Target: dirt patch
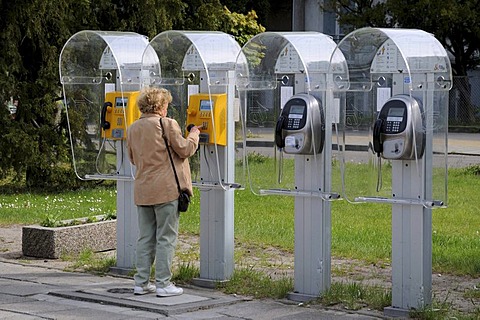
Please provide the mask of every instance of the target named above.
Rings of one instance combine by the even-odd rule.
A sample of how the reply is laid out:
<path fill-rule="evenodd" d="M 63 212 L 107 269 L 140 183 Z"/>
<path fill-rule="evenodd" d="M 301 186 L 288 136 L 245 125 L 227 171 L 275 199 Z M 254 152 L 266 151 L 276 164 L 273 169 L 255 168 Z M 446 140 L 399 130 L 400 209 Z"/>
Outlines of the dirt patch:
<path fill-rule="evenodd" d="M 280 277 L 293 277 L 294 265 L 294 254 L 272 247 L 257 247 L 236 242 L 235 251 L 236 268 L 247 267 L 263 271 L 273 278 Z M 463 277 L 443 274 L 432 274 L 433 297 L 435 301 L 450 304 L 451 309 L 466 313 L 471 313 L 480 308 L 480 298 L 466 298 L 465 293 L 474 290 L 480 290 L 480 278 Z M 354 281 L 386 288 L 391 288 L 391 266 L 384 264 L 367 264 L 361 261 L 355 260 L 337 259 L 333 258 L 331 268 L 332 272 L 332 282 L 339 282 L 350 283 Z M 22 256 L 22 226 L 15 225 L 6 227 L 0 227 L 0 259 L 11 260 L 21 263 L 63 270 L 70 268 L 74 262 L 58 259 L 39 259 Z M 198 265 L 199 259 L 199 237 L 192 235 L 181 234 L 179 238 L 174 264 L 193 263 Z M 112 252 L 108 252 L 104 255 L 112 255 Z"/>
<path fill-rule="evenodd" d="M 5 227 L 0 227 L 0 259 L 13 260 L 20 263 L 37 266 L 52 268 L 62 270 L 66 269 L 72 263 L 58 259 L 45 259 L 23 256 L 22 249 L 22 226 L 16 225 Z"/>

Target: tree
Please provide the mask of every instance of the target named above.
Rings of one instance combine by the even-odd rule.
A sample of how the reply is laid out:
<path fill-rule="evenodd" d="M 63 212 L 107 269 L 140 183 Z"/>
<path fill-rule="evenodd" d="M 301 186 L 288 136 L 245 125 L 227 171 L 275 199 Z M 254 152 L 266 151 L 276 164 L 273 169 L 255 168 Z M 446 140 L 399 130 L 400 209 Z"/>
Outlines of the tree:
<path fill-rule="evenodd" d="M 224 11 L 226 15 L 224 25 L 222 29 L 225 32 L 234 36 L 241 47 L 250 39 L 258 33 L 265 32 L 265 28 L 256 21 L 257 17 L 256 12 L 252 10 L 245 15 L 233 12 L 235 13 L 230 12 L 225 6 Z"/>
<path fill-rule="evenodd" d="M 189 0 L 184 2 L 186 6 L 185 8 L 183 20 L 178 21 L 176 25 L 174 25 L 174 29 L 181 30 L 220 30 L 224 16 L 223 7 L 219 0 Z"/>
<path fill-rule="evenodd" d="M 242 14 L 247 16 L 252 10 L 256 13 L 258 17 L 258 23 L 265 26 L 272 8 L 279 0 L 220 0 L 223 6 L 227 7 L 230 11 Z"/>
<path fill-rule="evenodd" d="M 419 28 L 431 33 L 440 41 L 449 53 L 453 56 L 452 63 L 453 74 L 456 76 L 454 86 L 457 90 L 458 94 L 458 107 L 463 110 L 465 122 L 475 123 L 475 107 L 472 103 L 471 98 L 471 90 L 468 79 L 466 76 L 468 70 L 479 64 L 480 41 L 480 12 L 478 8 L 480 1 L 476 0 L 448 0 L 442 1 L 441 5 L 436 1 L 430 0 L 414 1 L 388 0 L 388 6 L 393 18 L 394 23 L 406 28 Z M 404 10 L 406 6 L 410 10 Z"/>
<path fill-rule="evenodd" d="M 163 31 L 173 29 L 182 29 L 235 31 L 235 26 L 246 24 L 249 34 L 253 35 L 255 29 L 262 30 L 255 22 L 256 17 L 253 13 L 243 19 L 240 15 L 232 19 L 232 14 L 225 10 L 219 0 L 22 0 L 10 1 L 0 0 L 0 46 L 2 50 L 0 57 L 0 109 L 0 124 L 2 131 L 0 138 L 0 179 L 13 174 L 17 180 L 25 179 L 27 186 L 44 187 L 78 183 L 70 164 L 71 160 L 70 147 L 65 112 L 58 104 L 62 94 L 59 81 L 58 60 L 62 47 L 72 35 L 81 30 L 102 30 L 133 31 L 151 38 Z M 13 119 L 5 103 L 12 98 L 19 101 L 16 115 Z M 241 38 L 245 32 L 241 31 L 236 35 Z"/>
<path fill-rule="evenodd" d="M 366 0 L 338 0 L 332 2 L 328 9 L 333 9 L 338 15 L 339 21 L 347 30 L 366 26 L 377 27 L 396 27 L 420 29 L 432 33 L 453 57 L 452 62 L 453 73 L 457 76 L 460 97 L 470 121 L 474 121 L 474 108 L 471 103 L 468 81 L 466 77 L 468 70 L 479 64 L 480 41 L 480 12 L 478 8 L 480 1 L 476 0 L 443 0 L 440 5 L 436 0 L 388 0 L 384 1 Z"/>
<path fill-rule="evenodd" d="M 15 170 L 17 180 L 26 174 L 28 184 L 48 184 L 55 171 L 61 171 L 56 166 L 58 162 L 67 160 L 68 151 L 58 116 L 58 111 L 55 101 L 60 92 L 58 84 L 58 55 L 63 41 L 69 35 L 64 20 L 56 19 L 66 8 L 66 1 L 52 1 L 33 0 L 29 1 L 0 2 L 0 30 L 3 30 L 0 39 L 0 46 L 5 52 L 0 59 L 0 81 L 2 101 L 6 101 L 11 95 L 19 100 L 16 117 L 13 121 L 6 113 L 5 108 L 1 108 L 0 124 L 4 132 L 0 141 L 1 156 L 0 161 L 0 176 L 10 175 L 10 167 Z"/>
<path fill-rule="evenodd" d="M 338 17 L 338 21 L 342 27 L 346 34 L 347 33 L 357 28 L 366 27 L 390 27 L 388 12 L 386 7 L 386 3 L 378 0 L 339 0 L 335 1 L 329 1 L 321 8 L 327 11 L 333 11 L 337 13 Z"/>
<path fill-rule="evenodd" d="M 175 0 L 102 0 L 98 1 L 90 0 L 83 0 L 87 5 L 88 9 L 87 16 L 91 18 L 85 20 L 81 28 L 76 28 L 79 30 L 89 29 L 100 30 L 130 31 L 145 35 L 151 38 L 163 31 L 182 26 L 186 18 L 188 5 L 187 1 Z M 69 0 L 74 7 L 76 1 Z M 78 18 L 77 14 L 73 13 L 74 17 Z"/>

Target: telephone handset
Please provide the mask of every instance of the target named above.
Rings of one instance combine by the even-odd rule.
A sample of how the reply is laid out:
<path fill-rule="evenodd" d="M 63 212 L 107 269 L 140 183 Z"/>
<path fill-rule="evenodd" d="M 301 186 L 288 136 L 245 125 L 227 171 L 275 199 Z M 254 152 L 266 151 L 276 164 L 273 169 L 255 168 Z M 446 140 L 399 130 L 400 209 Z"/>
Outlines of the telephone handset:
<path fill-rule="evenodd" d="M 373 149 L 379 158 L 381 156 L 380 155 L 383 151 L 383 144 L 381 140 L 381 133 L 384 123 L 383 119 L 377 119 L 375 122 L 373 130 Z"/>
<path fill-rule="evenodd" d="M 285 126 L 286 128 L 286 120 L 289 119 L 284 116 L 282 114 L 278 119 L 276 124 L 275 135 L 275 144 L 276 144 L 278 148 L 284 148 L 285 146 L 285 142 L 282 136 L 282 130 Z"/>
<path fill-rule="evenodd" d="M 397 95 L 389 99 L 382 107 L 375 122 L 373 130 L 373 151 L 385 159 L 400 160 L 411 160 L 423 157 L 425 138 L 425 134 L 422 116 L 422 105 L 418 100 L 408 95 Z"/>
<path fill-rule="evenodd" d="M 108 101 L 104 103 L 101 112 L 101 127 L 104 131 L 108 129 L 110 129 L 110 122 L 106 120 L 106 115 L 109 110 L 110 107 L 110 111 L 112 107 L 112 103 Z"/>
<path fill-rule="evenodd" d="M 320 100 L 311 94 L 301 93 L 293 96 L 289 99 L 283 108 L 280 117 L 278 118 L 275 130 L 275 142 L 278 148 L 282 148 L 285 153 L 296 154 L 312 154 L 322 152 L 324 141 L 324 120 L 323 111 Z"/>

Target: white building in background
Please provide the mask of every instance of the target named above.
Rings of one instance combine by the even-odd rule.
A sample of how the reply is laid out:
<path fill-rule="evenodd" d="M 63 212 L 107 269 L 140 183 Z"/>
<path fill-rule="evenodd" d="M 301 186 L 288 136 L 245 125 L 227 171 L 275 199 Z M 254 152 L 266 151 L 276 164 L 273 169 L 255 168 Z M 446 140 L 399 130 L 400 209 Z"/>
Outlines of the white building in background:
<path fill-rule="evenodd" d="M 337 22 L 335 13 L 331 12 L 323 12 L 322 6 L 332 0 L 277 0 L 272 6 L 266 26 L 268 31 L 317 31 L 331 36 L 337 42 L 340 38 L 341 32 Z"/>
<path fill-rule="evenodd" d="M 292 0 L 292 31 L 317 31 L 331 36 L 336 41 L 340 40 L 340 28 L 336 18 L 336 14 L 333 12 L 327 12 L 322 10 L 322 6 L 332 0 Z"/>

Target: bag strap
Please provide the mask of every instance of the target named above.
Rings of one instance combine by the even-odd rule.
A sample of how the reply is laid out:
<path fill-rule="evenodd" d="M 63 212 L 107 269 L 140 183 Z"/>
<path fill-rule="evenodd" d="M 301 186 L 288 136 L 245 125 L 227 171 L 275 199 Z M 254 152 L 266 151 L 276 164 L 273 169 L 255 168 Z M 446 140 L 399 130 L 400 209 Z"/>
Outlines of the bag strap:
<path fill-rule="evenodd" d="M 162 121 L 162 118 L 159 119 L 162 131 L 162 136 L 165 142 L 166 148 L 167 149 L 170 160 L 173 170 L 179 193 L 181 194 L 181 190 L 177 174 L 174 164 L 170 149 L 169 150 L 168 141 L 166 137 L 165 132 Z"/>

